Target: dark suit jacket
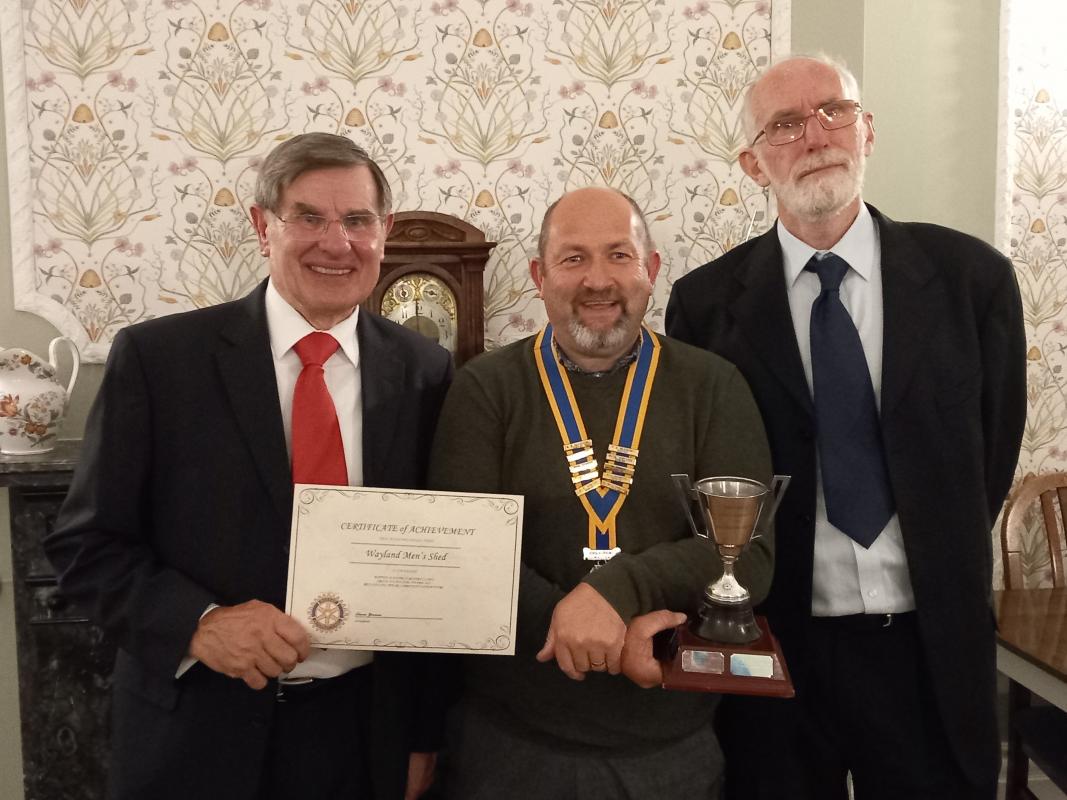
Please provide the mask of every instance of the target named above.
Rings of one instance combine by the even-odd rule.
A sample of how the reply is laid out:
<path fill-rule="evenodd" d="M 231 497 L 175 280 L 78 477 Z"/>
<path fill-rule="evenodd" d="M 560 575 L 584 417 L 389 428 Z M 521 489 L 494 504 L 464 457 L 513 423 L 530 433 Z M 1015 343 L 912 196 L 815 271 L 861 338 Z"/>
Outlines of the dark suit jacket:
<path fill-rule="evenodd" d="M 1012 267 L 1002 255 L 973 237 L 935 225 L 893 222 L 871 208 L 880 235 L 884 307 L 884 328 L 881 415 L 888 465 L 917 606 L 920 634 L 939 711 L 957 759 L 967 774 L 980 783 L 995 775 L 1000 761 L 995 715 L 995 626 L 990 603 L 992 583 L 991 527 L 1013 479 L 1025 417 L 1025 344 L 1020 298 Z M 776 472 L 794 476 L 776 516 L 776 560 L 771 593 L 763 607 L 781 640 L 791 671 L 802 684 L 811 604 L 816 492 L 816 435 L 812 401 L 796 342 L 776 229 L 677 280 L 665 314 L 668 334 L 713 351 L 737 364 L 753 390 L 768 432 Z"/>
<path fill-rule="evenodd" d="M 255 792 L 274 703 L 273 685 L 259 692 L 197 664 L 178 681 L 173 678 L 205 607 L 258 599 L 284 608 L 293 491 L 264 307 L 265 282 L 243 300 L 132 326 L 116 336 L 100 390 L 88 419 L 82 457 L 46 551 L 58 569 L 62 593 L 92 609 L 92 617 L 116 638 L 119 647 L 114 674 L 111 791 L 121 797 L 242 798 Z M 367 486 L 415 488 L 423 485 L 438 411 L 453 371 L 448 353 L 420 336 L 364 311 L 358 321 L 363 401 L 363 467 Z M 402 798 L 408 750 L 436 749 L 416 720 L 420 689 L 413 670 L 422 668 L 419 658 L 383 652 L 374 661 L 373 775 L 379 798 Z"/>

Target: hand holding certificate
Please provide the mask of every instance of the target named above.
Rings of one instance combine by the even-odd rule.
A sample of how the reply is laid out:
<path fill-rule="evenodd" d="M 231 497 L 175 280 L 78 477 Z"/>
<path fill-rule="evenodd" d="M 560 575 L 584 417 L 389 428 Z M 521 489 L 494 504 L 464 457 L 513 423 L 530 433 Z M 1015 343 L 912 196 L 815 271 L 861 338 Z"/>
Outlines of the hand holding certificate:
<path fill-rule="evenodd" d="M 522 529 L 522 498 L 515 496 L 347 487 L 296 485 L 294 502 L 286 611 L 307 627 L 313 646 L 331 648 L 477 653 L 513 655 Z"/>

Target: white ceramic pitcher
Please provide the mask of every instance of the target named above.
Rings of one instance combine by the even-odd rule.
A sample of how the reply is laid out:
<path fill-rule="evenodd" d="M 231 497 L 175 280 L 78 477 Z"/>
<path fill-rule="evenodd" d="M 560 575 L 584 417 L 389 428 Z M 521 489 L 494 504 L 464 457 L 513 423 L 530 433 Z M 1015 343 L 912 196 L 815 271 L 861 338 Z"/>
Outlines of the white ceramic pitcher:
<path fill-rule="evenodd" d="M 45 453 L 54 448 L 60 423 L 65 411 L 79 371 L 81 355 L 72 340 L 65 337 L 57 337 L 50 343 L 48 361 L 22 348 L 0 349 L 0 453 L 18 455 Z M 72 359 L 71 375 L 65 388 L 57 378 L 57 351 L 60 343 L 68 346 Z"/>

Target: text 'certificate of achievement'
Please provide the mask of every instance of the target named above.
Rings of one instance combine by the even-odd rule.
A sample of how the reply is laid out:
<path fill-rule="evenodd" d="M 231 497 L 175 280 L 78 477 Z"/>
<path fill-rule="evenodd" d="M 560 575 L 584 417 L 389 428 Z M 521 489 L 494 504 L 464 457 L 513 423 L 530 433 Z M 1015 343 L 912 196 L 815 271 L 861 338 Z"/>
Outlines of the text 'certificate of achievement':
<path fill-rule="evenodd" d="M 308 628 L 312 646 L 330 648 L 446 652 L 513 655 L 520 565 L 523 498 L 518 496 L 353 487 L 296 485 L 294 499 L 286 611 Z"/>

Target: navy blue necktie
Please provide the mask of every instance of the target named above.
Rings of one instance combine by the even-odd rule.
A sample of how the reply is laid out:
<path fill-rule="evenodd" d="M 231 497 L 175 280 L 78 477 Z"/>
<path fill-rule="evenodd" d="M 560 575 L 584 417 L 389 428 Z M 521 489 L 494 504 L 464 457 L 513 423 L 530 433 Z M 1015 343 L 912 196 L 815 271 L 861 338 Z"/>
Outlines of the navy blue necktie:
<path fill-rule="evenodd" d="M 894 504 L 887 471 L 879 417 L 869 370 L 857 329 L 841 300 L 839 290 L 841 282 L 850 267 L 843 259 L 829 252 L 824 258 L 812 257 L 804 268 L 819 275 L 822 290 L 812 307 L 810 326 L 811 355 L 818 444 L 827 514 L 829 522 L 866 548 L 874 542 L 894 512 Z"/>

